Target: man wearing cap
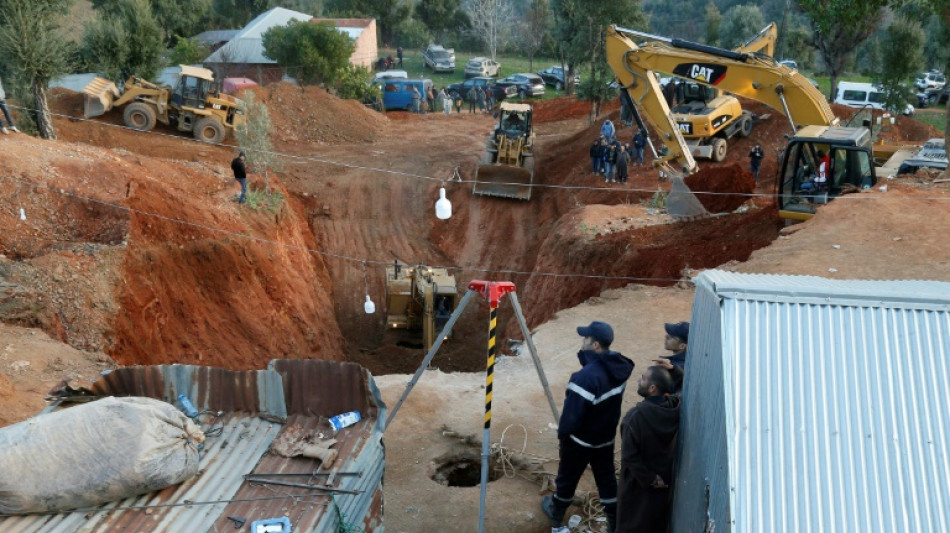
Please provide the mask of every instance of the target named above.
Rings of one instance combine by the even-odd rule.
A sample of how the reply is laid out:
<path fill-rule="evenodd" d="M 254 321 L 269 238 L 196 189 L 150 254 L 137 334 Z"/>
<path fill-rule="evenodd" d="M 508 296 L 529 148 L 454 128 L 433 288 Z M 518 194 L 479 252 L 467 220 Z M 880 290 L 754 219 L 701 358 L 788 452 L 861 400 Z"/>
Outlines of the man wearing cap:
<path fill-rule="evenodd" d="M 567 388 L 558 430 L 560 464 L 555 482 L 556 488 L 554 495 L 542 498 L 542 510 L 550 519 L 553 533 L 568 533 L 568 528 L 562 525 L 564 516 L 573 499 L 577 485 L 587 466 L 591 466 L 601 502 L 608 520 L 608 532 L 613 532 L 616 526 L 617 482 L 614 471 L 614 444 L 625 385 L 635 366 L 630 359 L 609 349 L 614 337 L 611 326 L 603 322 L 594 321 L 589 326 L 576 328 L 583 340 L 578 358 L 582 368 L 571 376 Z"/>
<path fill-rule="evenodd" d="M 678 323 L 666 323 L 665 328 L 666 334 L 664 348 L 674 354 L 667 356 L 663 356 L 653 360 L 658 365 L 668 370 L 673 378 L 675 393 L 680 393 L 682 389 L 688 344 L 690 322 L 680 322 Z"/>

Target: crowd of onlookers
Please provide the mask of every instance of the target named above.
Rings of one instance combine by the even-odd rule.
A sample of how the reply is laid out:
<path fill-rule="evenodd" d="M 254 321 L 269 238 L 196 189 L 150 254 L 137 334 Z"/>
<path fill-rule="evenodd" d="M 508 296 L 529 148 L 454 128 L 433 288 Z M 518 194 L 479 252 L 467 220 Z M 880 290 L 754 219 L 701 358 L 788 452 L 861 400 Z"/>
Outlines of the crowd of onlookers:
<path fill-rule="evenodd" d="M 629 175 L 628 170 L 630 165 L 642 166 L 644 162 L 644 151 L 646 144 L 646 137 L 642 131 L 638 131 L 630 142 L 623 143 L 616 137 L 616 129 L 612 121 L 606 120 L 602 126 L 599 138 L 594 141 L 590 148 L 591 168 L 591 173 L 603 176 L 605 183 L 626 183 Z"/>
<path fill-rule="evenodd" d="M 444 87 L 438 90 L 433 86 L 429 86 L 424 95 L 414 85 L 411 89 L 412 95 L 412 112 L 424 114 L 441 111 L 446 115 L 457 113 L 461 113 L 466 106 L 470 115 L 477 112 L 494 114 L 496 107 L 496 102 L 491 91 L 486 91 L 480 87 L 474 87 L 464 94 L 455 94 Z"/>

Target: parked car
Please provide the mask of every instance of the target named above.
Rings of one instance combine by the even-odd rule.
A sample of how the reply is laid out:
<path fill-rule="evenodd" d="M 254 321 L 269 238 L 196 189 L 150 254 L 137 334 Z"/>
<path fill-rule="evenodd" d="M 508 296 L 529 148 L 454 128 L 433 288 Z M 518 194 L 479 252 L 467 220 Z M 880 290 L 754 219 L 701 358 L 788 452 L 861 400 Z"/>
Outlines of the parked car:
<path fill-rule="evenodd" d="M 467 61 L 464 71 L 465 78 L 476 77 L 497 77 L 500 67 L 499 63 L 491 59 L 483 57 L 476 57 Z"/>
<path fill-rule="evenodd" d="M 945 84 L 943 88 L 931 88 L 917 94 L 918 103 L 919 107 L 924 108 L 930 106 L 945 105 L 950 97 L 950 84 Z"/>
<path fill-rule="evenodd" d="M 424 66 L 431 69 L 434 73 L 443 72 L 449 72 L 454 73 L 456 67 L 455 62 L 456 58 L 454 49 L 447 49 L 440 45 L 433 44 L 429 44 L 427 48 L 422 53 L 422 57 L 424 62 Z"/>
<path fill-rule="evenodd" d="M 537 75 L 541 77 L 545 84 L 553 86 L 557 90 L 562 90 L 565 86 L 565 81 L 563 69 L 559 66 L 552 66 L 537 73 Z M 575 71 L 572 82 L 576 86 L 580 84 L 580 76 Z"/>
<path fill-rule="evenodd" d="M 545 84 L 542 78 L 536 74 L 528 73 L 517 73 L 497 81 L 497 85 L 504 87 L 511 86 L 516 88 L 519 97 L 524 98 L 527 96 L 539 96 L 544 94 L 545 90 Z"/>
<path fill-rule="evenodd" d="M 885 105 L 886 95 L 880 87 L 870 83 L 841 81 L 837 84 L 837 91 L 833 103 L 859 108 L 885 109 Z M 892 112 L 899 112 L 905 115 L 913 115 L 915 107 L 907 103 L 902 109 L 898 110 L 887 109 Z"/>
<path fill-rule="evenodd" d="M 465 98 L 469 90 L 474 87 L 476 88 L 480 87 L 487 91 L 491 91 L 494 99 L 499 102 L 505 99 L 517 95 L 517 89 L 513 86 L 498 86 L 493 78 L 483 77 L 475 77 L 467 79 L 462 82 L 451 84 L 446 88 L 450 94 L 454 99 L 460 97 Z"/>
<path fill-rule="evenodd" d="M 923 91 L 931 88 L 940 89 L 944 87 L 946 83 L 946 78 L 943 73 L 933 70 L 932 71 L 923 73 L 915 79 L 915 86 L 918 90 Z"/>
<path fill-rule="evenodd" d="M 791 59 L 783 59 L 778 62 L 779 64 L 795 70 L 798 70 L 798 66 L 796 61 Z"/>

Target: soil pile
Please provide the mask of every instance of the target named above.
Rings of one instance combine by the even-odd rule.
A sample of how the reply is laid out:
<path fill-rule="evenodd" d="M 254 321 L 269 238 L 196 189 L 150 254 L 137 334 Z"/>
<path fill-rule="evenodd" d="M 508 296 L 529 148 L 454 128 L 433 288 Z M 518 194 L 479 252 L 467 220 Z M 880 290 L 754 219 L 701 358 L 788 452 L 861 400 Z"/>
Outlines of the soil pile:
<path fill-rule="evenodd" d="M 755 182 L 752 173 L 744 170 L 734 163 L 729 165 L 719 166 L 705 166 L 700 171 L 685 178 L 684 182 L 696 195 L 705 208 L 711 213 L 732 212 L 744 203 L 755 188 Z"/>
<path fill-rule="evenodd" d="M 592 110 L 591 102 L 578 99 L 577 97 L 562 97 L 537 102 L 533 106 L 533 122 L 538 123 L 554 122 L 565 120 L 585 118 L 590 117 Z M 601 113 L 612 111 L 618 109 L 620 104 L 619 99 L 614 99 L 601 105 Z"/>
<path fill-rule="evenodd" d="M 266 103 L 272 123 L 275 144 L 307 143 L 312 144 L 363 143 L 376 139 L 386 128 L 388 121 L 385 116 L 370 109 L 355 100 L 342 100 L 315 86 L 298 86 L 284 81 L 261 88 L 254 88 L 253 92 L 258 99 Z"/>

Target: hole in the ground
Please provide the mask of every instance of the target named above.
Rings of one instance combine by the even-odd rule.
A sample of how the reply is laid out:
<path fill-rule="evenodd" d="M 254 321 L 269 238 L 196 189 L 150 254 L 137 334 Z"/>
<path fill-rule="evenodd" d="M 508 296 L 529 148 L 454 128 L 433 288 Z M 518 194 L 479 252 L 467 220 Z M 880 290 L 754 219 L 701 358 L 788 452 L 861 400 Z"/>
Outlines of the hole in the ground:
<path fill-rule="evenodd" d="M 468 487 L 480 485 L 481 479 L 481 462 L 480 455 L 470 450 L 454 451 L 443 455 L 433 460 L 431 467 L 430 478 L 442 485 L 461 487 Z M 495 481 L 499 476 L 495 471 L 490 462 L 488 480 Z"/>

